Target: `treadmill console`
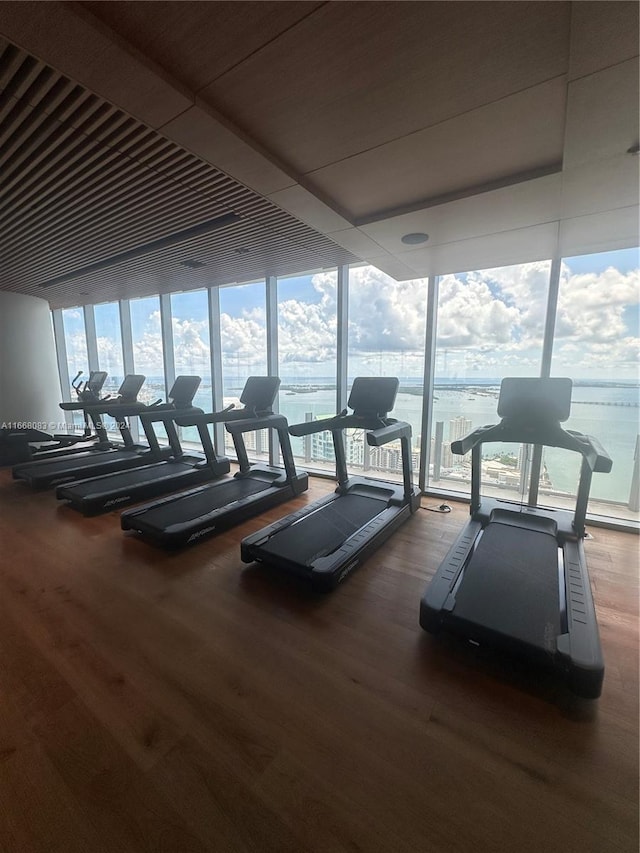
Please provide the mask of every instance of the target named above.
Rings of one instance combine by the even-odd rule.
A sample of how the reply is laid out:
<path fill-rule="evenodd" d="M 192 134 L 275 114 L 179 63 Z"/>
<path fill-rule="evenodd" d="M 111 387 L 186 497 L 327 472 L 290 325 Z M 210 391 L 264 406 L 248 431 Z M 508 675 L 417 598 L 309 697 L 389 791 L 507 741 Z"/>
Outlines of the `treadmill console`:
<path fill-rule="evenodd" d="M 498 415 L 502 418 L 517 421 L 552 423 L 566 421 L 570 414 L 572 390 L 572 380 L 567 378 L 522 378 L 510 377 L 502 380 L 498 405 Z"/>
<path fill-rule="evenodd" d="M 369 417 L 384 418 L 394 407 L 400 381 L 395 377 L 358 377 L 354 379 L 348 401 L 348 405 L 356 416 L 365 418 Z"/>
<path fill-rule="evenodd" d="M 175 409 L 190 408 L 201 381 L 200 376 L 181 375 L 176 378 L 169 392 L 168 397 L 173 402 Z"/>
<path fill-rule="evenodd" d="M 273 376 L 251 376 L 247 378 L 240 400 L 243 406 L 256 412 L 266 413 L 272 411 L 274 402 L 280 386 L 280 378 Z"/>
<path fill-rule="evenodd" d="M 104 371 L 91 371 L 84 390 L 83 393 L 88 393 L 89 398 L 93 395 L 97 398 L 99 395 L 106 380 L 108 374 Z"/>
<path fill-rule="evenodd" d="M 145 381 L 146 377 L 142 375 L 130 374 L 125 377 L 118 390 L 117 395 L 123 403 L 135 402 L 138 394 Z"/>

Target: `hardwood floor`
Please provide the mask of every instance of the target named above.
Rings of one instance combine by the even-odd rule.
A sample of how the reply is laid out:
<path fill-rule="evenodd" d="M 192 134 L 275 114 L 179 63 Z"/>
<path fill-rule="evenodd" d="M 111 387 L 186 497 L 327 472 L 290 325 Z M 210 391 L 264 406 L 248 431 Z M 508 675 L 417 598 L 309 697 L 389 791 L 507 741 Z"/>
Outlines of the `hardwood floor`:
<path fill-rule="evenodd" d="M 89 520 L 58 504 L 51 493 L 33 493 L 0 471 L 0 850 L 4 853 L 113 853 L 123 851 L 323 853 L 362 851 L 369 853 L 560 851 L 564 853 L 636 853 L 638 839 L 638 537 L 594 528 L 586 547 L 607 666 L 603 696 L 596 704 L 571 701 L 558 686 L 446 637 L 430 638 L 418 626 L 418 603 L 424 588 L 467 516 L 467 507 L 457 504 L 448 516 L 421 511 L 332 595 L 316 596 L 301 584 L 239 561 L 240 538 L 334 487 L 314 478 L 308 495 L 184 552 L 170 555 L 120 531 L 117 512 Z"/>

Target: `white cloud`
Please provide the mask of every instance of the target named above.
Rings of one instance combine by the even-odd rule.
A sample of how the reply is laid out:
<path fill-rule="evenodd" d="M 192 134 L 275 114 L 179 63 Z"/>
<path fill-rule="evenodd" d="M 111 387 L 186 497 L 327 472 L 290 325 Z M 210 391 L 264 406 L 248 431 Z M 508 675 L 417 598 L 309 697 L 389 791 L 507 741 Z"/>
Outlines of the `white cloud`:
<path fill-rule="evenodd" d="M 582 341 L 589 347 L 599 342 L 617 342 L 622 337 L 629 337 L 629 332 L 623 316 L 626 307 L 638 304 L 640 289 L 640 270 L 634 270 L 625 274 L 611 267 L 599 274 L 593 273 L 572 275 L 567 267 L 563 265 L 561 276 L 555 334 L 557 341 Z"/>
<path fill-rule="evenodd" d="M 439 288 L 438 335 L 437 346 L 449 349 L 474 349 L 476 354 L 485 353 L 482 362 L 490 367 L 488 353 L 496 352 L 503 361 L 509 360 L 522 365 L 533 363 L 539 369 L 539 355 L 543 340 L 550 262 L 534 263 L 473 272 L 466 274 L 466 282 L 453 275 L 442 276 Z M 531 352 L 538 350 L 538 358 L 532 358 Z M 511 356 L 520 352 L 520 357 Z"/>
<path fill-rule="evenodd" d="M 372 266 L 352 270 L 350 274 L 349 303 L 349 349 L 353 352 L 401 352 L 422 351 L 424 346 L 427 288 L 426 279 L 420 279 L 397 282 Z"/>
<path fill-rule="evenodd" d="M 234 317 L 224 313 L 220 317 L 221 327 L 221 346 L 224 361 L 228 363 L 241 362 L 249 367 L 256 365 L 263 365 L 266 361 L 266 330 L 264 325 L 247 316 Z"/>
<path fill-rule="evenodd" d="M 174 357 L 176 374 L 210 374 L 210 349 L 207 341 L 208 337 L 208 321 L 204 319 L 199 321 L 187 319 L 180 320 L 173 318 L 172 322 L 174 347 Z"/>

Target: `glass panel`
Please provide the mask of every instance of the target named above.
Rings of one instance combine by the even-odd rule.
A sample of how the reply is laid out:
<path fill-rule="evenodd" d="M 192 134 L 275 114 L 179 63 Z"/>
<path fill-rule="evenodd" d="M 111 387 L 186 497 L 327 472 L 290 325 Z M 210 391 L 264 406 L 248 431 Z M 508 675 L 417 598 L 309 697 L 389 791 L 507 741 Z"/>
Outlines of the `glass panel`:
<path fill-rule="evenodd" d="M 185 292 L 171 295 L 171 307 L 175 371 L 176 375 L 199 375 L 202 381 L 194 398 L 194 405 L 200 407 L 206 412 L 212 411 L 213 404 L 211 374 L 210 347 L 210 334 L 208 312 L 208 293 L 204 290 Z M 197 428 L 189 427 L 180 429 L 181 442 L 200 445 Z"/>
<path fill-rule="evenodd" d="M 71 387 L 71 382 L 78 373 L 82 371 L 81 380 L 86 381 L 89 377 L 89 373 L 86 335 L 83 309 L 79 308 L 63 309 L 62 315 L 68 366 L 68 383 L 70 398 L 74 403 L 77 399 L 76 393 Z M 71 413 L 71 422 L 75 431 L 84 429 L 84 419 L 82 414 L 75 412 Z"/>
<path fill-rule="evenodd" d="M 87 380 L 89 375 L 87 347 L 83 308 L 72 308 L 62 310 L 62 315 L 67 357 L 69 387 L 72 399 L 76 399 L 71 387 L 71 382 L 78 372 L 83 371 L 82 379 Z"/>
<path fill-rule="evenodd" d="M 146 376 L 146 381 L 137 397 L 143 403 L 148 404 L 160 399 L 166 399 L 159 296 L 130 300 L 131 325 L 134 367 L 135 372 Z M 160 443 L 167 443 L 166 432 L 162 424 L 156 422 L 153 426 Z"/>
<path fill-rule="evenodd" d="M 246 379 L 251 375 L 267 375 L 266 295 L 264 281 L 258 283 L 220 288 L 220 318 L 224 405 L 235 404 L 239 406 L 239 401 Z M 248 433 L 244 436 L 249 457 L 263 460 L 268 459 L 268 439 L 265 430 L 257 433 Z M 225 430 L 225 452 L 234 457 L 235 453 L 231 437 Z"/>
<path fill-rule="evenodd" d="M 124 376 L 121 330 L 118 303 L 105 303 L 94 306 L 94 311 L 99 368 L 108 372 L 108 377 L 103 387 L 104 393 L 115 393 L 121 384 Z"/>
<path fill-rule="evenodd" d="M 162 338 L 161 331 L 159 298 L 155 296 L 130 301 L 133 352 L 135 372 L 146 375 L 146 381 L 140 393 L 139 398 L 143 403 L 149 403 L 159 399 L 165 400 L 165 387 Z"/>
<path fill-rule="evenodd" d="M 291 424 L 334 415 L 336 406 L 337 310 L 336 299 L 337 271 L 330 271 L 316 274 L 284 278 L 278 281 L 278 328 L 279 374 L 282 382 L 280 393 L 280 410 Z M 291 438 L 295 459 L 308 467 L 335 469 L 330 434 L 328 452 L 324 442 L 325 434 L 304 438 Z"/>
<path fill-rule="evenodd" d="M 640 463 L 639 438 L 639 375 L 638 371 L 640 268 L 638 248 L 564 259 L 561 271 L 552 367 L 552 376 L 569 376 L 574 382 L 571 415 L 565 427 L 596 436 L 614 461 L 611 474 L 594 474 L 589 512 L 624 518 L 638 519 L 638 467 Z M 546 449 L 545 462 L 552 487 L 541 491 L 552 505 L 572 505 L 579 473 L 579 458 L 571 452 Z"/>
<path fill-rule="evenodd" d="M 451 453 L 450 444 L 476 427 L 498 422 L 497 407 L 500 383 L 505 376 L 540 376 L 540 371 L 550 267 L 550 261 L 532 263 L 449 275 L 439 278 L 433 419 L 429 479 L 429 487 L 470 494 L 470 454 L 462 458 Z M 522 495 L 522 472 L 527 463 L 527 453 L 517 445 L 487 445 L 483 451 L 482 490 L 484 494 L 495 494 L 517 499 Z"/>
<path fill-rule="evenodd" d="M 421 423 L 422 419 L 425 332 L 428 279 L 397 282 L 373 266 L 350 268 L 349 285 L 348 376 L 350 385 L 356 376 L 397 376 L 401 383 L 392 417 L 409 422 L 412 427 L 412 465 L 414 473 L 418 473 Z M 350 468 L 361 468 L 372 473 L 379 470 L 386 477 L 401 479 L 401 459 L 399 442 L 374 449 L 368 447 L 361 434 L 355 433 L 347 441 L 347 460 Z"/>

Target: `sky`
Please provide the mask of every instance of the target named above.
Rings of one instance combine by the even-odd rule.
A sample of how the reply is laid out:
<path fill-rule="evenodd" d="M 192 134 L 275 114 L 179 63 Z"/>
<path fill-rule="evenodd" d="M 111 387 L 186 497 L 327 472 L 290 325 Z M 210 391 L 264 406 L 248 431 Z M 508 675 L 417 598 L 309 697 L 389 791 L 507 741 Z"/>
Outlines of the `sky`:
<path fill-rule="evenodd" d="M 436 363 L 436 378 L 500 378 L 505 375 L 537 375 L 540 368 L 550 265 L 549 261 L 442 276 L 439 281 Z M 563 260 L 561 272 L 552 373 L 579 379 L 638 381 L 640 275 L 637 249 Z M 397 375 L 404 378 L 422 379 L 427 289 L 426 279 L 397 282 L 371 266 L 352 268 L 349 293 L 349 375 Z M 278 284 L 279 352 L 281 377 L 311 380 L 334 377 L 336 360 L 336 271 L 281 279 Z M 266 371 L 265 295 L 263 283 L 220 288 L 223 371 L 233 378 Z M 208 306 L 204 290 L 172 296 L 174 347 L 177 372 L 209 373 Z M 158 297 L 131 301 L 135 369 L 152 377 L 162 373 L 162 348 Z M 100 366 L 113 372 L 122 364 L 116 305 L 95 306 Z M 63 311 L 71 374 L 86 367 L 86 346 L 81 308 Z"/>

